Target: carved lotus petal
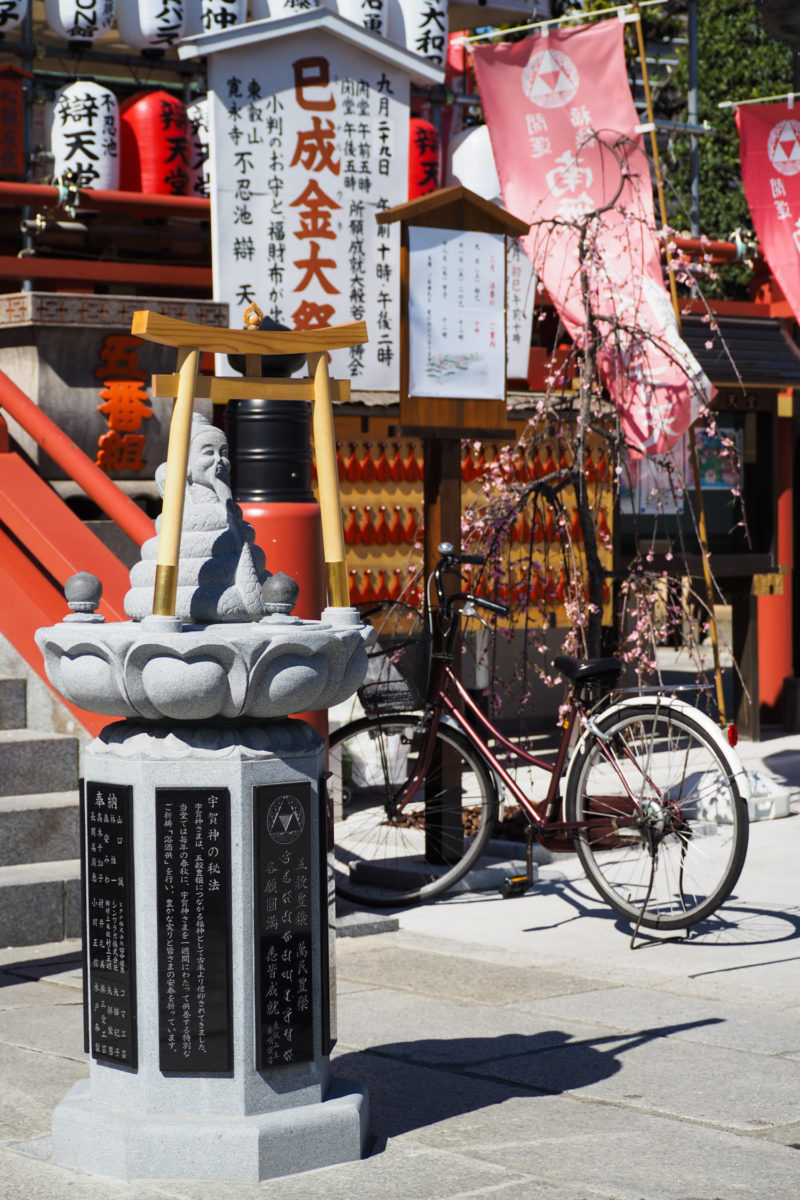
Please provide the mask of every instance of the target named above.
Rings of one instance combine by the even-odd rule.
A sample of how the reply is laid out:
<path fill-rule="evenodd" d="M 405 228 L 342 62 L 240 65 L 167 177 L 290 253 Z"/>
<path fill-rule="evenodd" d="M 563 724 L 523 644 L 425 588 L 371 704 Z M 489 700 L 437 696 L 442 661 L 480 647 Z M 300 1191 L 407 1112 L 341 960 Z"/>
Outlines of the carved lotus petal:
<path fill-rule="evenodd" d="M 135 711 L 124 696 L 121 689 L 120 673 L 113 663 L 96 653 L 87 653 L 86 647 L 79 647 L 72 653 L 56 653 L 47 660 L 48 676 L 54 687 L 68 700 L 87 710 L 106 715 L 133 715 Z"/>
<path fill-rule="evenodd" d="M 218 662 L 206 658 L 188 662 L 165 658 L 155 658 L 145 664 L 141 673 L 141 683 L 147 697 L 163 716 L 179 720 L 185 719 L 188 711 L 194 720 L 210 719 L 220 713 L 227 695 L 227 677 L 224 667 Z"/>
<path fill-rule="evenodd" d="M 204 720 L 219 716 L 234 717 L 241 711 L 247 687 L 246 669 L 240 655 L 230 645 L 211 642 L 205 647 L 194 647 L 183 653 L 166 646 L 155 645 L 149 639 L 134 645 L 123 667 L 127 689 L 139 715 L 153 719 Z"/>
<path fill-rule="evenodd" d="M 262 656 L 254 666 L 251 674 L 246 714 L 253 717 L 270 717 L 288 713 L 306 711 L 318 707 L 328 679 L 328 665 L 326 653 L 301 654 L 294 651 L 283 652 L 273 649 Z"/>

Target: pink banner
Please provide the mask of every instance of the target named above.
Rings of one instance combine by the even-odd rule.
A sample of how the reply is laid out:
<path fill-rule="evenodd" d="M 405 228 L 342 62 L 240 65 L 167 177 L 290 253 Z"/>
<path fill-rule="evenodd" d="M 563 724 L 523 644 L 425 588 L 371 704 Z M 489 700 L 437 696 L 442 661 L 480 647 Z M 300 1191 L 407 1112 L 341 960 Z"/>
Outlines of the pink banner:
<path fill-rule="evenodd" d="M 755 230 L 766 260 L 796 317 L 800 321 L 800 108 L 791 110 L 786 103 L 741 106 L 735 114 L 740 138 L 740 154 L 744 187 Z"/>
<path fill-rule="evenodd" d="M 640 122 L 630 94 L 624 58 L 622 23 L 616 20 L 529 37 L 517 43 L 472 48 L 476 77 L 507 210 L 533 225 L 523 245 L 572 338 L 581 346 L 586 324 L 585 294 L 598 329 L 598 364 L 602 379 L 618 407 L 625 439 L 635 452 L 652 454 L 666 451 L 678 441 L 711 393 L 708 380 L 682 340 L 664 282 L 656 237 L 649 167 L 636 126 Z"/>

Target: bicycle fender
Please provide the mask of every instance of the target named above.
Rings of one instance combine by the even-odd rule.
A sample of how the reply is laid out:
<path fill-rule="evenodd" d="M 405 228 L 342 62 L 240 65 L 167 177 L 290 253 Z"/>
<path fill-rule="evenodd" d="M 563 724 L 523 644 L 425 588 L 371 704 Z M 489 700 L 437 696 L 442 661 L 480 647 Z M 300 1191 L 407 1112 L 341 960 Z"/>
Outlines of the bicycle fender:
<path fill-rule="evenodd" d="M 691 718 L 715 743 L 729 771 L 729 778 L 735 781 L 742 799 L 746 801 L 750 799 L 750 780 L 746 769 L 739 756 L 723 734 L 719 726 L 701 710 L 681 699 L 654 695 L 631 696 L 614 704 L 596 718 L 596 726 L 602 731 L 629 708 L 669 709 Z M 595 735 L 587 728 L 581 735 L 569 760 L 564 778 L 564 795 L 568 794 L 570 778 L 576 763 L 582 756 L 588 741 Z"/>

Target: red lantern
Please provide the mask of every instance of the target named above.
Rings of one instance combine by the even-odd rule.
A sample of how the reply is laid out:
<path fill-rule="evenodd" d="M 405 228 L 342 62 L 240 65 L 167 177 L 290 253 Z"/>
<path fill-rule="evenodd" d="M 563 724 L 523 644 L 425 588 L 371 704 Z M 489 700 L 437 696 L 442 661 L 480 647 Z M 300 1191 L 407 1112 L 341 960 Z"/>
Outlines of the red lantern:
<path fill-rule="evenodd" d="M 186 195 L 192 183 L 190 136 L 185 106 L 180 100 L 164 91 L 153 91 L 132 97 L 120 106 L 121 161 L 120 186 L 122 190 L 162 195 Z"/>
<path fill-rule="evenodd" d="M 411 117 L 409 123 L 409 171 L 408 198 L 413 199 L 438 189 L 439 184 L 439 140 L 437 131 L 432 123 L 417 117 Z"/>

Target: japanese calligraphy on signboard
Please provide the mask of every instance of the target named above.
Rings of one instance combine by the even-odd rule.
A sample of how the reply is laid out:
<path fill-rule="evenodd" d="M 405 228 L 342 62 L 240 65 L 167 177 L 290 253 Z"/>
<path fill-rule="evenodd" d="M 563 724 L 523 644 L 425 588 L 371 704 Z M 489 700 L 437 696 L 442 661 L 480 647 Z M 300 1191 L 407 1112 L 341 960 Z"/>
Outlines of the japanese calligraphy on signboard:
<path fill-rule="evenodd" d="M 199 37 L 192 52 L 208 55 L 209 79 L 214 295 L 230 304 L 230 326 L 237 326 L 246 307 L 255 300 L 267 315 L 298 331 L 368 319 L 369 343 L 332 353 L 331 375 L 352 379 L 355 387 L 390 390 L 398 388 L 399 231 L 379 223 L 375 215 L 406 199 L 408 164 L 407 128 L 410 79 L 432 81 L 442 73 L 396 46 L 355 27 L 323 8 L 286 19 L 276 31 L 263 22 L 261 36 L 244 41 L 235 31 Z M 226 46 L 233 35 L 233 48 L 216 54 Z"/>
<path fill-rule="evenodd" d="M 504 235 L 413 226 L 409 227 L 409 395 L 483 399 L 505 399 L 506 357 L 505 330 L 505 242 Z"/>

